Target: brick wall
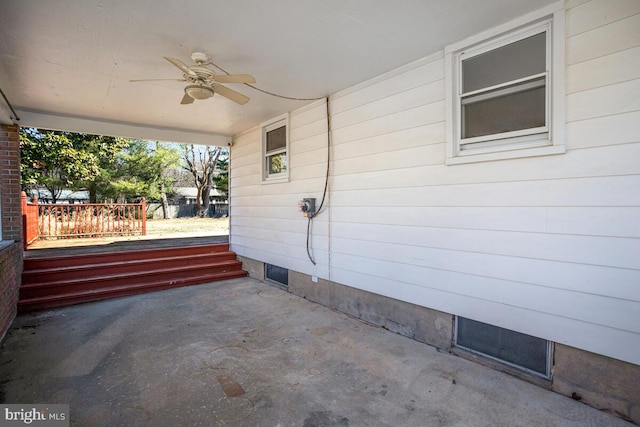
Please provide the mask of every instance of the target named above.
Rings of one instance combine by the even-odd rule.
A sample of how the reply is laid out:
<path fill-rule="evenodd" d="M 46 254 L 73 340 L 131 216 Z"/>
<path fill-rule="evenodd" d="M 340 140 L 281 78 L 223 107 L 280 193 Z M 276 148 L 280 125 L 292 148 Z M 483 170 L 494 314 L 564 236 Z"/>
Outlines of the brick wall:
<path fill-rule="evenodd" d="M 20 193 L 21 189 L 20 182 L 20 168 L 19 127 L 16 125 L 1 125 L 0 131 L 0 204 L 2 219 L 2 240 L 9 240 L 22 241 L 22 228 L 21 205 Z"/>
<path fill-rule="evenodd" d="M 7 245 L 0 248 L 0 341 L 5 334 L 16 314 L 19 289 L 22 271 L 22 246 L 18 241 Z"/>
<path fill-rule="evenodd" d="M 22 248 L 22 230 L 20 169 L 19 127 L 14 125 L 0 125 L 0 209 L 2 228 L 2 240 L 0 244 L 0 339 L 4 336 L 16 313 L 19 289 L 21 279 L 23 255 Z"/>

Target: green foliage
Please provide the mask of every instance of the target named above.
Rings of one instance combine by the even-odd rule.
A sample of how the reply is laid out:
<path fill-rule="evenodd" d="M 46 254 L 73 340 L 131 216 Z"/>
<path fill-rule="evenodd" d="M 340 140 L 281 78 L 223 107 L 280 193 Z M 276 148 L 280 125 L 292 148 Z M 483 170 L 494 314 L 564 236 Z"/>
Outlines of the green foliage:
<path fill-rule="evenodd" d="M 22 186 L 26 189 L 39 187 L 45 187 L 51 194 L 55 202 L 64 188 L 77 189 L 82 187 L 82 183 L 94 180 L 99 175 L 99 161 L 96 155 L 78 145 L 74 138 L 70 138 L 68 133 L 63 132 L 47 131 L 42 132 L 36 129 L 27 128 L 20 131 L 21 163 L 21 172 Z"/>
<path fill-rule="evenodd" d="M 214 185 L 220 194 L 220 196 L 216 196 L 213 200 L 220 201 L 226 201 L 228 197 L 229 178 L 228 169 L 228 164 L 229 156 L 228 150 L 224 149 L 218 161 L 217 165 L 218 171 L 217 175 L 213 179 Z"/>
<path fill-rule="evenodd" d="M 166 147 L 156 143 L 155 149 L 145 141 L 134 140 L 130 142 L 129 147 L 120 154 L 117 164 L 117 170 L 111 177 L 110 186 L 105 191 L 109 197 L 123 199 L 130 201 L 144 197 L 151 201 L 161 200 L 162 190 L 169 191 L 173 180 L 166 176 L 167 170 L 177 165 L 179 158 L 179 154 L 175 148 Z"/>
<path fill-rule="evenodd" d="M 286 162 L 286 154 L 278 154 L 267 157 L 268 165 L 268 174 L 275 174 L 285 172 L 287 167 Z"/>
<path fill-rule="evenodd" d="M 166 177 L 166 171 L 177 165 L 180 157 L 177 149 L 156 144 L 155 148 L 145 141 L 105 136 L 24 128 L 20 131 L 21 151 L 21 171 L 22 185 L 24 189 L 44 187 L 57 199 L 62 189 L 89 190 L 91 202 L 110 200 L 123 200 L 132 201 L 144 197 L 150 200 L 159 200 L 163 189 L 170 189 L 172 180 Z"/>
<path fill-rule="evenodd" d="M 89 190 L 90 202 L 97 202 L 99 198 L 104 199 L 108 193 L 112 193 L 110 186 L 118 170 L 118 161 L 122 152 L 128 148 L 131 143 L 131 139 L 121 138 L 117 138 L 98 135 L 76 134 L 70 134 L 77 140 L 77 144 L 93 154 L 98 158 L 99 170 L 99 174 L 93 180 L 77 183 L 81 186 Z"/>

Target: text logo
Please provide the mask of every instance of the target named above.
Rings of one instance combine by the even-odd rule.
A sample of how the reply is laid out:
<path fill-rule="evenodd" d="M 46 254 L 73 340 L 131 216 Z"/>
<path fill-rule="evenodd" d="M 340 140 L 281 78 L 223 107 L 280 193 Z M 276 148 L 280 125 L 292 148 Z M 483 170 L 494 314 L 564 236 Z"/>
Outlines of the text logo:
<path fill-rule="evenodd" d="M 0 405 L 0 427 L 11 426 L 26 426 L 49 427 L 70 427 L 69 414 L 69 405 L 65 404 L 9 404 L 7 405 Z"/>

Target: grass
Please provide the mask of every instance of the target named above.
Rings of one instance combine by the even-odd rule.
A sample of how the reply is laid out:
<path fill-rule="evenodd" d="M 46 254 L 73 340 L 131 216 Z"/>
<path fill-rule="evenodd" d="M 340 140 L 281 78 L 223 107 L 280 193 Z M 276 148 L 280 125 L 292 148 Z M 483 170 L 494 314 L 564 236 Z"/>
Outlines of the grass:
<path fill-rule="evenodd" d="M 194 218 L 156 219 L 151 220 L 147 220 L 147 235 L 193 234 L 194 236 L 200 234 L 204 235 L 217 234 L 223 234 L 228 233 L 229 227 L 229 222 L 228 218 L 199 218 Z"/>

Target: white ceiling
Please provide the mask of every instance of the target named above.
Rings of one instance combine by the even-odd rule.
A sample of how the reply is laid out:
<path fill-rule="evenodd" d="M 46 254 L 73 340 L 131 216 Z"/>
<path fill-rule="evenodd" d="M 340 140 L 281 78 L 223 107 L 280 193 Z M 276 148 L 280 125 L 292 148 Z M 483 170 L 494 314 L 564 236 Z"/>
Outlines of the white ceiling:
<path fill-rule="evenodd" d="M 168 56 L 190 63 L 190 54 L 197 50 L 207 52 L 214 62 L 232 73 L 250 73 L 256 78 L 258 87 L 287 96 L 311 98 L 328 95 L 438 51 L 446 45 L 553 2 L 548 0 L 139 0 L 2 0 L 0 7 L 0 87 L 21 118 L 20 124 L 99 132 L 142 138 L 217 143 L 223 140 L 210 135 L 230 136 L 306 103 L 270 97 L 240 84 L 227 85 L 251 97 L 249 104 L 239 106 L 220 96 L 188 105 L 180 105 L 184 84 L 179 82 L 129 83 L 130 79 L 159 78 L 181 78 L 180 71 L 162 58 Z M 10 114 L 1 100 L 5 123 Z"/>

